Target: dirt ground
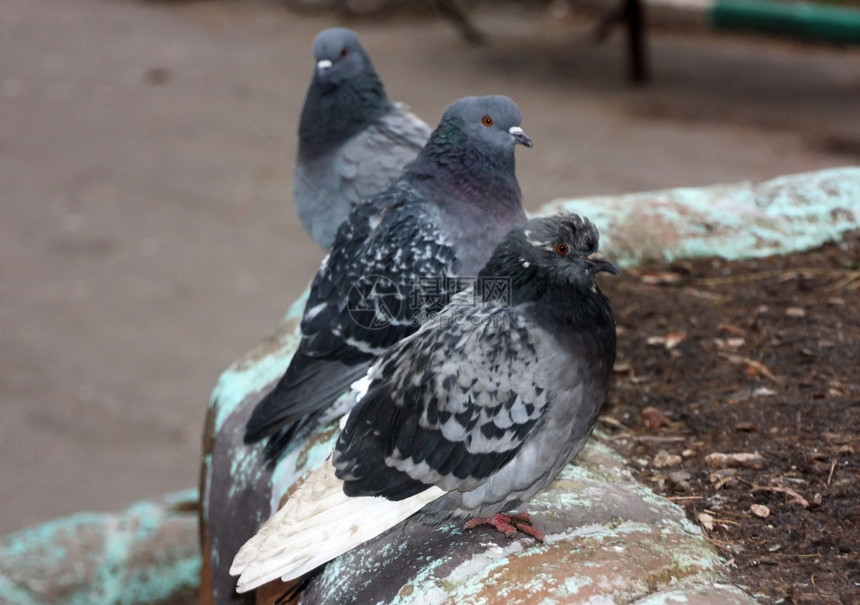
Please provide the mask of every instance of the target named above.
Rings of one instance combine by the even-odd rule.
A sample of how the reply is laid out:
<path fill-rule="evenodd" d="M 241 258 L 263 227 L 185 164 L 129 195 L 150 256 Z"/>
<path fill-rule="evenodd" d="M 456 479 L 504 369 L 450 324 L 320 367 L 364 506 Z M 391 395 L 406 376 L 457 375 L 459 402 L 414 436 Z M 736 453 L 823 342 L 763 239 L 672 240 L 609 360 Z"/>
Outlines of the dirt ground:
<path fill-rule="evenodd" d="M 484 2 L 474 18 L 489 38 L 485 48 L 466 44 L 447 22 L 428 16 L 366 21 L 290 13 L 276 2 L 158 2 L 123 0 L 5 0 L 0 7 L 0 259 L 0 534 L 81 510 L 117 511 L 133 501 L 196 485 L 205 404 L 221 370 L 270 332 L 312 276 L 323 255 L 300 230 L 290 202 L 296 124 L 312 66 L 308 50 L 315 34 L 327 26 L 347 24 L 359 32 L 391 94 L 433 124 L 450 101 L 469 94 L 505 93 L 518 101 L 535 148 L 518 154 L 518 173 L 529 210 L 552 199 L 772 178 L 784 174 L 855 164 L 860 160 L 860 50 L 710 32 L 656 28 L 649 46 L 655 80 L 644 89 L 628 86 L 620 37 L 598 46 L 591 40 L 595 17 Z M 853 501 L 841 494 L 857 463 L 844 434 L 857 436 L 856 358 L 833 331 L 836 316 L 856 330 L 856 289 L 850 284 L 822 294 L 814 279 L 833 286 L 843 274 L 821 271 L 780 282 L 780 276 L 741 282 L 722 318 L 690 313 L 736 285 L 696 281 L 736 269 L 682 264 L 681 286 L 635 286 L 682 298 L 683 316 L 655 298 L 623 302 L 624 277 L 612 293 L 627 333 L 621 338 L 631 373 L 620 375 L 612 412 L 648 479 L 686 469 L 691 478 L 663 485 L 694 515 L 707 511 L 715 519 L 710 535 L 737 562 L 742 581 L 758 592 L 761 569 L 782 572 L 790 559 L 801 575 L 766 589 L 771 595 L 843 595 L 858 578 L 855 554 L 841 553 L 848 530 L 828 546 L 798 539 L 836 517 L 848 529 Z M 740 469 L 718 488 L 695 462 L 710 452 L 757 451 L 764 457 L 763 469 Z M 641 434 L 638 414 L 650 403 L 679 425 Z M 655 453 L 690 448 L 695 454 L 651 476 Z M 687 331 L 687 338 L 673 349 L 641 345 L 643 338 Z M 755 369 L 724 355 L 748 357 L 779 378 L 801 375 L 794 390 Z M 764 409 L 809 401 L 788 425 Z M 770 518 L 748 517 L 752 502 L 770 506 Z M 693 372 L 679 372 L 679 353 L 699 360 Z M 795 307 L 808 314 L 780 325 L 782 310 Z M 797 491 L 809 504 L 803 508 L 773 486 Z M 717 401 L 730 406 L 736 417 L 711 411 Z M 821 319 L 802 334 L 793 333 L 813 316 Z M 775 550 L 752 557 L 757 543 Z M 644 325 L 633 350 L 633 325 Z M 766 301 L 740 296 L 758 292 Z"/>
<path fill-rule="evenodd" d="M 619 324 L 619 351 L 614 388 L 603 424 L 612 437 L 612 444 L 631 461 L 637 477 L 683 507 L 692 521 L 702 526 L 710 542 L 730 561 L 732 578 L 766 603 L 860 603 L 860 553 L 856 547 L 860 528 L 860 340 L 860 232 L 840 244 L 789 256 L 739 262 L 706 260 L 628 271 L 618 280 L 603 280 Z"/>

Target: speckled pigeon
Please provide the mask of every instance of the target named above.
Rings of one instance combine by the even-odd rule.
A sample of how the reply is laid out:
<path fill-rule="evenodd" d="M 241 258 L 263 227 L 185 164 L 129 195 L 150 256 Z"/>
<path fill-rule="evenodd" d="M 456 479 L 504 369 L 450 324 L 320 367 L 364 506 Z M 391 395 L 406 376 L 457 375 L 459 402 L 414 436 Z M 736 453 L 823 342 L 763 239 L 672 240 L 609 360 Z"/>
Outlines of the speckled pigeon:
<path fill-rule="evenodd" d="M 615 322 L 607 299 L 596 286 L 595 276 L 601 270 L 617 274 L 617 267 L 597 254 L 598 232 L 591 222 L 574 214 L 534 219 L 510 232 L 498 246 L 473 286 L 456 295 L 441 313 L 385 352 L 355 386 L 357 403 L 348 416 L 330 459 L 313 473 L 235 557 L 231 573 L 239 576 L 238 591 L 245 592 L 277 578 L 295 579 L 401 522 L 420 510 L 421 520 L 431 522 L 487 516 L 492 524 L 505 531 L 523 523 L 524 516 L 501 514 L 521 505 L 549 483 L 584 446 L 606 398 L 616 347 Z M 528 533 L 541 537 L 531 526 Z"/>
<path fill-rule="evenodd" d="M 367 53 L 352 30 L 341 28 L 333 28 L 322 31 L 314 41 L 313 48 L 316 66 L 306 97 L 299 126 L 299 145 L 294 181 L 294 197 L 299 217 L 304 228 L 318 244 L 327 249 L 331 247 L 338 227 L 347 217 L 352 208 L 363 199 L 379 192 L 413 159 L 429 137 L 430 128 L 402 105 L 390 102 Z"/>
<path fill-rule="evenodd" d="M 273 434 L 267 454 L 275 459 L 296 429 L 319 415 L 355 380 L 362 376 L 376 357 L 445 306 L 450 293 L 463 287 L 454 276 L 474 277 L 508 229 L 527 220 L 521 205 L 521 193 L 515 174 L 515 145 L 532 145 L 520 126 L 522 116 L 515 102 L 504 96 L 462 98 L 448 107 L 424 149 L 385 190 L 356 207 L 338 231 L 333 250 L 314 279 L 301 324 L 302 340 L 287 370 L 275 388 L 256 407 L 247 425 L 246 442 L 252 443 Z"/>

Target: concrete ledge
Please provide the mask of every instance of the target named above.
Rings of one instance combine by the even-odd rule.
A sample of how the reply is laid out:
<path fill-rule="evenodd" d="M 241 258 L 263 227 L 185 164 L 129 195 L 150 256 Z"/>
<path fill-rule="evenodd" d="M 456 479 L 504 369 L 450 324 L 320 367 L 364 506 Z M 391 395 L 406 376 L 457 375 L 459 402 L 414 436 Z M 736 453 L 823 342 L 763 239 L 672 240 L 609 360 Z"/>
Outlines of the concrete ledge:
<path fill-rule="evenodd" d="M 622 459 L 599 440 L 593 438 L 576 463 L 567 466 L 557 480 L 526 505 L 537 526 L 547 533 L 546 543 L 540 544 L 528 537 L 510 540 L 492 530 L 463 531 L 456 524 L 433 528 L 406 524 L 344 555 L 329 565 L 304 593 L 303 603 L 331 605 L 347 602 L 437 605 L 507 603 L 625 603 L 656 602 L 657 594 L 674 595 L 686 603 L 715 602 L 733 604 L 755 603 L 753 599 L 727 583 L 721 560 L 696 526 L 686 521 L 683 510 L 633 480 Z"/>
<path fill-rule="evenodd" d="M 860 227 L 860 167 L 847 167 L 809 173 L 785 176 L 757 184 L 747 182 L 698 188 L 682 188 L 617 196 L 605 196 L 553 201 L 540 209 L 543 214 L 564 211 L 581 213 L 592 219 L 600 230 L 602 253 L 627 267 L 651 261 L 672 261 L 684 258 L 717 257 L 732 260 L 782 254 L 808 249 L 839 238 L 846 231 Z"/>

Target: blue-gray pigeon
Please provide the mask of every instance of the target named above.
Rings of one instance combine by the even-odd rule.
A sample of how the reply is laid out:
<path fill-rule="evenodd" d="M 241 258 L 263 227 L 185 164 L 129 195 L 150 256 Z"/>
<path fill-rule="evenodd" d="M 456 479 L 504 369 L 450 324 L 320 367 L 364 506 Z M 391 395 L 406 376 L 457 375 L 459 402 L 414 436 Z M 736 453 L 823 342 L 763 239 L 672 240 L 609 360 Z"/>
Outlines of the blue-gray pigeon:
<path fill-rule="evenodd" d="M 352 208 L 362 200 L 379 192 L 413 159 L 429 137 L 430 128 L 402 105 L 390 101 L 367 53 L 352 30 L 342 28 L 323 30 L 315 39 L 313 49 L 316 65 L 300 118 L 298 155 L 294 177 L 294 199 L 303 228 L 325 249 L 330 249 L 338 227 L 347 217 Z"/>
<path fill-rule="evenodd" d="M 542 539 L 526 515 L 508 514 L 546 486 L 584 446 L 606 398 L 616 350 L 616 328 L 609 302 L 596 285 L 597 272 L 619 273 L 616 266 L 598 254 L 598 232 L 589 220 L 571 214 L 534 219 L 512 230 L 497 247 L 474 286 L 454 296 L 442 312 L 384 353 L 354 387 L 357 403 L 346 418 L 331 457 L 309 475 L 282 507 L 236 555 L 230 574 L 239 575 L 238 592 L 245 592 L 277 578 L 295 579 L 418 513 L 421 523 L 483 518 L 510 536 L 518 529 Z"/>
<path fill-rule="evenodd" d="M 247 425 L 246 442 L 251 443 L 272 435 L 267 454 L 275 459 L 296 429 L 326 410 L 355 380 L 361 377 L 376 357 L 445 306 L 450 293 L 463 287 L 454 277 L 475 277 L 507 230 L 526 221 L 515 171 L 515 145 L 533 145 L 520 126 L 522 114 L 514 102 L 505 96 L 465 97 L 449 106 L 424 149 L 385 190 L 356 207 L 338 231 L 333 249 L 314 279 L 301 323 L 302 339 L 283 377 L 272 391 L 257 405 Z"/>

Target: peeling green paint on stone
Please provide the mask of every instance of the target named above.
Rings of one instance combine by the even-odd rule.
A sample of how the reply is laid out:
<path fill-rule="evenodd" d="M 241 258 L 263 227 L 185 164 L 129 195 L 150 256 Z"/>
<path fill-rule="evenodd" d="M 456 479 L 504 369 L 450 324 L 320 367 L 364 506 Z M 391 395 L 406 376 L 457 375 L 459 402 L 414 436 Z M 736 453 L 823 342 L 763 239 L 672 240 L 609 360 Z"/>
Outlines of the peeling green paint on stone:
<path fill-rule="evenodd" d="M 307 289 L 289 308 L 278 330 L 267 340 L 233 364 L 221 374 L 210 398 L 210 410 L 215 414 L 214 433 L 218 434 L 226 418 L 235 411 L 250 393 L 262 390 L 265 386 L 280 377 L 289 363 L 300 338 L 299 324 L 309 293 Z"/>
<path fill-rule="evenodd" d="M 492 533 L 477 538 L 459 531 L 429 547 L 433 556 L 413 558 L 412 562 L 391 555 L 402 536 L 416 535 L 409 531 L 383 539 L 381 546 L 365 545 L 341 558 L 323 573 L 324 583 L 308 602 L 337 604 L 346 593 L 337 591 L 367 586 L 367 579 L 394 564 L 411 570 L 391 602 L 401 605 L 463 604 L 472 605 L 499 602 L 545 603 L 588 602 L 628 602 L 684 581 L 689 583 L 689 591 L 722 580 L 720 559 L 698 531 L 690 532 L 677 522 L 684 518 L 682 510 L 663 499 L 663 506 L 654 507 L 653 493 L 636 483 L 624 467 L 622 459 L 594 439 L 582 453 L 578 463 L 567 466 L 555 482 L 526 506 L 538 526 L 547 532 L 544 545 L 522 536 L 509 541 Z M 558 508 L 559 494 L 576 488 L 590 504 L 579 508 Z M 623 503 L 606 502 L 606 491 L 625 495 Z M 431 542 L 421 533 L 414 539 L 423 544 Z M 603 463 L 600 474 L 590 471 Z M 608 482 L 603 475 L 617 478 Z M 320 594 L 330 595 L 320 601 Z"/>
<path fill-rule="evenodd" d="M 543 207 L 539 214 L 567 211 L 580 213 L 589 217 L 600 229 L 602 250 L 606 256 L 627 267 L 650 261 L 673 261 L 681 258 L 718 257 L 732 260 L 793 252 L 810 248 L 838 238 L 846 231 L 860 228 L 860 168 L 848 167 L 782 177 L 758 184 L 743 183 L 699 188 L 683 188 L 618 196 L 603 196 L 569 200 L 556 200 Z"/>
<path fill-rule="evenodd" d="M 196 542 L 196 489 L 166 496 L 159 502 L 142 502 L 131 505 L 122 515 L 81 513 L 13 533 L 0 541 L 0 602 L 21 605 L 50 603 L 60 605 L 83 605 L 157 603 L 179 594 L 194 595 L 199 583 L 200 557 Z"/>

